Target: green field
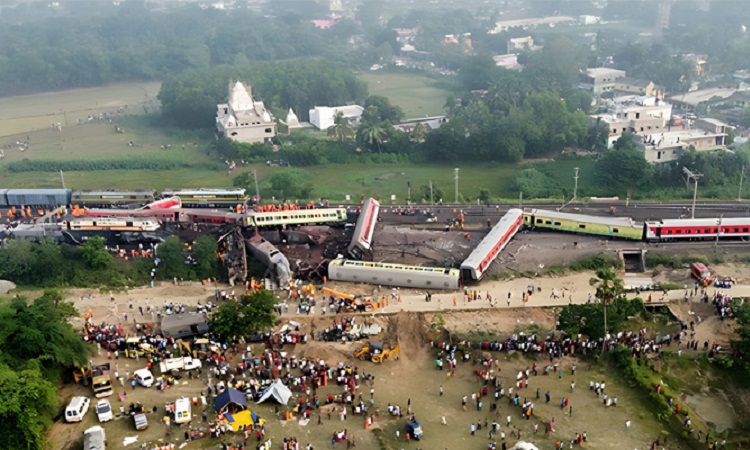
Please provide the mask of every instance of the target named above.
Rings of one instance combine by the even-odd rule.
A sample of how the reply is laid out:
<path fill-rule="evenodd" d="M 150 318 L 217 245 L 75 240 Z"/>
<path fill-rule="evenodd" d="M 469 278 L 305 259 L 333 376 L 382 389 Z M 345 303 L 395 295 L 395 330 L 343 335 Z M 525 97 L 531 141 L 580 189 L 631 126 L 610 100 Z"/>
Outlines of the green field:
<path fill-rule="evenodd" d="M 451 93 L 443 88 L 439 87 L 434 79 L 425 76 L 412 74 L 376 73 L 360 74 L 360 78 L 367 82 L 370 94 L 388 97 L 392 103 L 402 108 L 406 118 L 415 118 L 445 114 L 443 107 L 447 98 Z"/>
<path fill-rule="evenodd" d="M 153 110 L 159 106 L 156 97 L 160 86 L 158 82 L 119 84 L 110 86 L 10 97 L 0 99 L 0 138 L 48 128 L 57 123 L 65 127 L 77 124 L 80 119 L 84 120 L 90 115 L 116 111 L 120 107 L 125 114 L 142 114 L 145 106 Z"/>

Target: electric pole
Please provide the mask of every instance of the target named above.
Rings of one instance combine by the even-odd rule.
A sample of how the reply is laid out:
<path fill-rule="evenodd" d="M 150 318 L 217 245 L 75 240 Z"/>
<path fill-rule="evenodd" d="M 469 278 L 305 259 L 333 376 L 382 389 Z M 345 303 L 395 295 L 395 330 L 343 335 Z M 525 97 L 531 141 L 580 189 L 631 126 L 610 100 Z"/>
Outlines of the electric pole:
<path fill-rule="evenodd" d="M 745 166 L 743 165 L 742 167 L 740 180 L 739 185 L 739 189 L 737 201 L 741 201 L 742 193 L 742 188 L 744 177 L 745 170 Z"/>
<path fill-rule="evenodd" d="M 575 173 L 574 178 L 574 188 L 573 197 L 570 202 L 576 201 L 577 197 L 577 192 L 579 176 L 579 168 L 577 167 L 575 168 L 574 169 Z"/>
<path fill-rule="evenodd" d="M 695 217 L 695 212 L 697 195 L 698 179 L 704 176 L 698 172 L 693 172 L 686 167 L 683 167 L 683 171 L 686 175 L 686 186 L 689 187 L 690 180 L 694 180 L 694 191 L 692 207 L 691 214 L 691 218 L 694 219 Z"/>
<path fill-rule="evenodd" d="M 257 176 L 257 172 L 254 168 L 253 172 L 254 180 L 256 195 L 257 200 L 256 201 L 259 205 L 260 201 L 259 188 Z"/>
<path fill-rule="evenodd" d="M 723 219 L 723 214 L 721 214 L 719 219 L 717 221 L 717 230 L 715 244 L 715 254 L 716 254 L 718 250 L 718 246 L 719 238 L 721 231 L 721 227 Z"/>
<path fill-rule="evenodd" d="M 433 204 L 434 204 L 433 189 L 433 185 L 431 180 L 429 181 L 430 197 L 430 203 Z"/>
<path fill-rule="evenodd" d="M 60 170 L 60 175 L 62 184 L 62 188 L 64 189 L 66 188 L 65 184 L 64 175 L 62 170 Z"/>
<path fill-rule="evenodd" d="M 411 201 L 411 185 L 410 181 L 407 181 L 407 203 L 408 205 Z"/>
<path fill-rule="evenodd" d="M 458 193 L 459 173 L 459 168 L 455 168 L 454 171 L 454 179 L 455 183 L 454 196 L 455 204 L 458 204 Z"/>

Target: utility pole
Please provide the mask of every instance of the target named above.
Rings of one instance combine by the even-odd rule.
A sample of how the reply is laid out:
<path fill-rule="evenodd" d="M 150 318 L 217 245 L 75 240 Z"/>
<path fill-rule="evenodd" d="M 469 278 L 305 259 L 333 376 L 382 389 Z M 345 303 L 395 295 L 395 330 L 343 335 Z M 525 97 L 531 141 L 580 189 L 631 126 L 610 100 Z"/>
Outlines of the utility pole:
<path fill-rule="evenodd" d="M 433 204 L 434 204 L 433 189 L 433 185 L 431 180 L 429 181 L 430 197 L 430 203 Z"/>
<path fill-rule="evenodd" d="M 521 190 L 519 193 L 519 209 L 523 209 L 523 193 Z"/>
<path fill-rule="evenodd" d="M 458 193 L 459 173 L 459 168 L 455 168 L 454 171 L 454 179 L 455 183 L 454 196 L 454 200 L 455 204 L 458 204 Z"/>
<path fill-rule="evenodd" d="M 407 181 L 407 203 L 408 205 L 411 201 L 411 185 L 410 181 Z"/>
<path fill-rule="evenodd" d="M 62 184 L 62 188 L 64 189 L 66 188 L 65 184 L 64 175 L 62 170 L 60 170 L 60 175 Z"/>
<path fill-rule="evenodd" d="M 579 176 L 579 168 L 577 167 L 575 168 L 574 169 L 575 173 L 574 178 L 574 188 L 573 197 L 570 202 L 577 200 L 577 192 Z"/>
<path fill-rule="evenodd" d="M 742 188 L 744 177 L 745 170 L 745 166 L 743 165 L 742 167 L 740 180 L 739 185 L 739 189 L 737 201 L 741 201 L 742 193 Z"/>
<path fill-rule="evenodd" d="M 695 212 L 697 195 L 698 179 L 704 176 L 698 172 L 693 172 L 686 167 L 683 167 L 683 171 L 686 175 L 686 186 L 689 187 L 690 180 L 693 180 L 695 184 L 694 189 L 694 193 L 691 214 L 691 218 L 694 219 L 695 217 Z"/>
<path fill-rule="evenodd" d="M 257 176 L 257 172 L 254 168 L 253 172 L 255 188 L 257 201 L 258 205 L 260 202 L 259 188 Z"/>
<path fill-rule="evenodd" d="M 718 246 L 719 238 L 721 231 L 721 227 L 723 219 L 723 214 L 721 214 L 719 219 L 717 221 L 717 230 L 715 244 L 715 255 L 718 251 Z"/>

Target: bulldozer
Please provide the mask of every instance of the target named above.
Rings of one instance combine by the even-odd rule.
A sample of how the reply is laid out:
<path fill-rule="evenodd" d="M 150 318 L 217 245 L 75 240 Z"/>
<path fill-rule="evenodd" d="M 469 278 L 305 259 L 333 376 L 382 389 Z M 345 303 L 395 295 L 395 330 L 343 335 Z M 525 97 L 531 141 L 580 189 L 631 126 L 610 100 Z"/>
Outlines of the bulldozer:
<path fill-rule="evenodd" d="M 374 363 L 379 364 L 388 359 L 396 359 L 400 354 L 400 346 L 397 345 L 390 349 L 380 341 L 371 341 L 368 345 L 354 353 L 354 357 L 364 361 L 368 359 Z"/>

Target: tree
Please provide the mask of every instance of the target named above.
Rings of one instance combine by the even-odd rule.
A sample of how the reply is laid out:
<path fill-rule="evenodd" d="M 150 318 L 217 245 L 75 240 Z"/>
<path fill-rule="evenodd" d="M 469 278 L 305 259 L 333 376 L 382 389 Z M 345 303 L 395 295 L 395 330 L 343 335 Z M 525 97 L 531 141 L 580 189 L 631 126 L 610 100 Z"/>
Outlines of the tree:
<path fill-rule="evenodd" d="M 100 269 L 105 268 L 111 264 L 112 260 L 111 256 L 104 247 L 106 243 L 105 239 L 99 236 L 94 236 L 86 240 L 81 248 L 81 253 L 84 260 L 88 266 L 93 269 Z"/>
<path fill-rule="evenodd" d="M 604 153 L 602 157 L 596 164 L 596 171 L 600 186 L 607 194 L 616 195 L 630 194 L 637 188 L 647 184 L 650 180 L 650 168 L 642 152 L 635 146 L 630 133 L 625 133 L 616 141 L 613 149 Z"/>
<path fill-rule="evenodd" d="M 384 126 L 380 123 L 364 122 L 360 125 L 358 132 L 362 140 L 371 151 L 376 146 L 379 153 L 382 148 L 382 144 L 386 134 Z"/>
<path fill-rule="evenodd" d="M 50 381 L 32 364 L 27 368 L 17 372 L 4 364 L 0 364 L 0 421 L 3 425 L 0 429 L 0 438 L 5 448 L 36 450 L 43 450 L 48 448 L 45 441 L 45 435 L 52 422 L 52 417 L 56 414 L 58 404 L 55 385 Z"/>
<path fill-rule="evenodd" d="M 270 180 L 271 187 L 278 197 L 285 199 L 292 198 L 298 198 L 307 199 L 311 198 L 314 188 L 310 174 L 308 172 L 294 168 L 287 168 L 276 171 L 271 177 Z"/>
<path fill-rule="evenodd" d="M 330 139 L 342 142 L 354 138 L 355 132 L 348 119 L 344 117 L 343 112 L 338 111 L 334 118 L 334 125 L 333 125 L 327 129 L 327 134 Z"/>
<path fill-rule="evenodd" d="M 219 260 L 217 254 L 217 245 L 215 239 L 211 236 L 199 236 L 192 247 L 192 255 L 196 263 L 194 267 L 197 276 L 202 280 L 214 278 L 218 278 L 219 264 Z"/>
<path fill-rule="evenodd" d="M 589 284 L 592 286 L 596 286 L 596 298 L 606 303 L 611 302 L 613 299 L 621 294 L 623 290 L 622 280 L 618 278 L 614 269 L 606 267 L 608 268 L 600 268 L 596 270 L 596 277 L 589 280 Z"/>
<path fill-rule="evenodd" d="M 59 290 L 46 290 L 42 296 L 31 302 L 22 297 L 16 297 L 0 309 L 0 345 L 2 361 L 12 367 L 17 368 L 23 367 L 29 360 L 37 360 L 41 368 L 54 376 L 58 376 L 62 370 L 86 365 L 88 349 L 68 321 L 78 313 L 71 303 L 65 303 Z"/>
<path fill-rule="evenodd" d="M 525 198 L 531 199 L 536 198 L 553 198 L 561 196 L 561 190 L 557 181 L 548 176 L 542 172 L 534 168 L 528 168 L 522 170 L 516 178 L 514 182 L 515 188 L 518 192 L 522 192 Z"/>
<path fill-rule="evenodd" d="M 393 124 L 400 122 L 404 115 L 403 111 L 399 106 L 393 105 L 387 97 L 372 95 L 365 99 L 364 107 L 368 115 L 365 120 L 381 122 L 387 120 Z"/>
<path fill-rule="evenodd" d="M 174 278 L 183 279 L 191 279 L 194 275 L 186 261 L 186 257 L 183 245 L 177 237 L 171 236 L 157 246 L 156 251 L 156 255 L 161 261 L 159 265 L 160 271 L 163 276 L 168 279 Z"/>
<path fill-rule="evenodd" d="M 426 126 L 421 122 L 417 122 L 412 130 L 410 134 L 410 139 L 416 142 L 421 143 L 425 141 L 426 135 Z"/>
<path fill-rule="evenodd" d="M 223 304 L 210 316 L 210 327 L 213 334 L 223 341 L 229 341 L 241 337 L 249 337 L 256 333 L 264 331 L 275 324 L 276 318 L 274 311 L 276 298 L 272 291 L 261 290 L 250 294 L 241 296 L 237 301 L 230 301 Z"/>

